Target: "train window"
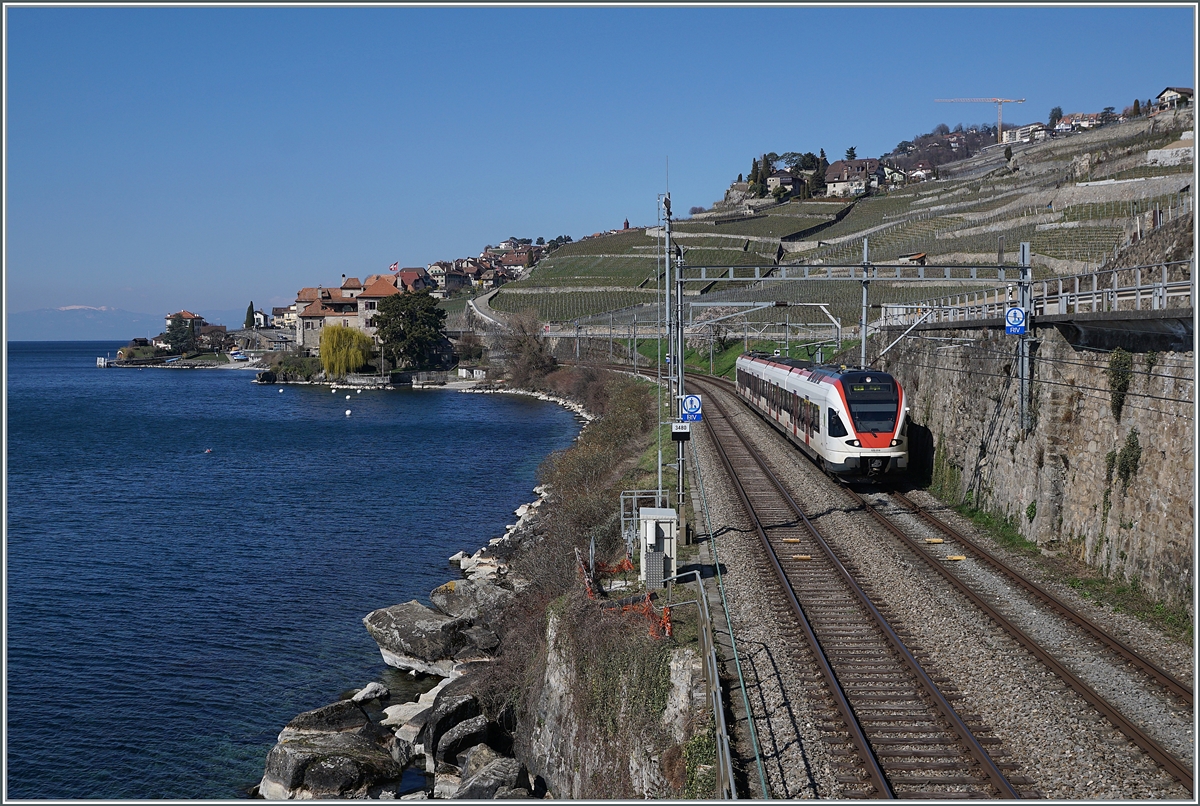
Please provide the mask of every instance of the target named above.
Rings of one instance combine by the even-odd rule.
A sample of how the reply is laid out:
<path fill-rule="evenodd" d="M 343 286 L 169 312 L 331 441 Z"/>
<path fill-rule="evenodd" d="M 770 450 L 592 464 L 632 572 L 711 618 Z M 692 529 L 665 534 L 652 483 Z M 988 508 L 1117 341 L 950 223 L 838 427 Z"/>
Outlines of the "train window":
<path fill-rule="evenodd" d="M 816 433 L 820 433 L 820 425 L 821 421 L 820 416 L 820 407 L 818 403 L 812 403 L 812 422 L 813 426 L 812 430 Z"/>
<path fill-rule="evenodd" d="M 851 418 L 858 432 L 892 432 L 895 428 L 899 405 L 899 396 L 896 388 L 890 381 L 886 383 L 858 384 L 849 384 L 845 394 Z"/>
<path fill-rule="evenodd" d="M 836 411 L 829 409 L 829 425 L 828 432 L 830 437 L 842 437 L 847 436 L 847 431 L 845 427 Z"/>

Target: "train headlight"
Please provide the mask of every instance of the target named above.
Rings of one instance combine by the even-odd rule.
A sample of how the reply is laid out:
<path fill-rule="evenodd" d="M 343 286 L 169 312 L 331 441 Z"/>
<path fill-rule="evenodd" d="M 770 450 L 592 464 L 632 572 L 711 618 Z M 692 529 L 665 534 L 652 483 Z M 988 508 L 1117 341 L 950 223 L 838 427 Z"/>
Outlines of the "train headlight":
<path fill-rule="evenodd" d="M 848 445 L 855 447 L 860 447 L 861 445 L 860 441 L 856 439 L 846 441 Z"/>
<path fill-rule="evenodd" d="M 894 447 L 898 445 L 900 441 L 899 439 L 892 439 L 890 443 L 892 447 Z"/>

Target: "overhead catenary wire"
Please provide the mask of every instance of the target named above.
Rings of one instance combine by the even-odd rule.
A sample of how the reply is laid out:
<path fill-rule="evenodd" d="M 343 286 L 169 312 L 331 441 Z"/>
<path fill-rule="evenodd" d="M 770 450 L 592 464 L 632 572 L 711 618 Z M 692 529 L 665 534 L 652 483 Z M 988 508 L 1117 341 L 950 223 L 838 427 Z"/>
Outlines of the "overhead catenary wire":
<path fill-rule="evenodd" d="M 955 368 L 911 362 L 897 361 L 898 364 L 929 369 L 941 372 L 950 372 L 978 377 L 1009 378 L 1013 374 L 995 373 Z M 1083 392 L 1091 391 L 1101 393 L 1101 395 L 1085 395 L 1092 399 L 1106 399 L 1111 390 L 1094 387 L 1086 387 L 1064 382 L 1042 379 L 1038 379 L 1036 383 L 1059 386 Z M 1191 400 L 1148 395 L 1144 393 L 1127 392 L 1126 397 L 1139 397 L 1192 406 L 1195 402 Z M 1192 419 L 1190 414 L 1181 415 L 1174 412 L 1126 404 L 1126 408 L 1135 409 L 1173 416 L 1181 416 L 1185 419 Z"/>

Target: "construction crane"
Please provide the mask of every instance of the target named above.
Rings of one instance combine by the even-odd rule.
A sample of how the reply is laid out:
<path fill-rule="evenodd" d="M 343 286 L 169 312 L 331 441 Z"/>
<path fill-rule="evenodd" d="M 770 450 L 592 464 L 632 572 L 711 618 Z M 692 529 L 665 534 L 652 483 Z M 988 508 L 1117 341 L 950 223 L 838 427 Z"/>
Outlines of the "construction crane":
<path fill-rule="evenodd" d="M 1025 99 L 980 98 L 959 98 L 957 99 L 936 99 L 935 102 L 944 103 L 995 103 L 997 106 L 997 144 L 1002 143 L 1002 107 L 1004 103 L 1023 103 Z"/>

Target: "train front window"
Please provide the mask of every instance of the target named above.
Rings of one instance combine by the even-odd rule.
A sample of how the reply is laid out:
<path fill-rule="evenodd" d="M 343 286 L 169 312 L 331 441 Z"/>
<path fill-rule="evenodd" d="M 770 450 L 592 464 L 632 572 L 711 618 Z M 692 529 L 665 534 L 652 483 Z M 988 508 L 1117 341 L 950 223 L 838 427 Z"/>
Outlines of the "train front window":
<path fill-rule="evenodd" d="M 895 428 L 898 411 L 899 399 L 897 388 L 889 377 L 880 378 L 876 377 L 851 380 L 844 383 L 845 396 L 856 432 L 891 433 Z"/>

